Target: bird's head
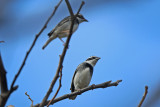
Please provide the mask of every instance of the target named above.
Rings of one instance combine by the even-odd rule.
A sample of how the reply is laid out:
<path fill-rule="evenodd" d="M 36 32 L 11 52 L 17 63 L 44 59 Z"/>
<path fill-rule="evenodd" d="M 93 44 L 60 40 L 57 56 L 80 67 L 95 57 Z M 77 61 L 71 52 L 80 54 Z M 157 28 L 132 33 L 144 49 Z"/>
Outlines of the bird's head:
<path fill-rule="evenodd" d="M 96 56 L 92 56 L 90 57 L 85 61 L 88 63 L 92 65 L 93 66 L 95 66 L 97 62 L 97 61 L 101 58 Z"/>
<path fill-rule="evenodd" d="M 79 22 L 80 23 L 84 22 L 88 22 L 88 20 L 84 18 L 85 17 L 81 14 L 79 14 L 78 13 L 77 18 Z"/>

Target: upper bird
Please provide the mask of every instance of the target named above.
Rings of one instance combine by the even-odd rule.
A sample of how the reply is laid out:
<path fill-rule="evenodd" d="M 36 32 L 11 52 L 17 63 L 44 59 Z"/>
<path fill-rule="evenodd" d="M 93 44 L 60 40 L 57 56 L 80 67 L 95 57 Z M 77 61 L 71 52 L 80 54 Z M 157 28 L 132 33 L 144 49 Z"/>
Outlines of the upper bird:
<path fill-rule="evenodd" d="M 85 61 L 78 66 L 73 76 L 70 91 L 71 89 L 71 92 L 77 91 L 88 86 L 91 80 L 93 72 L 93 68 L 96 64 L 97 62 L 100 58 L 101 57 L 92 56 L 90 57 Z M 77 95 L 73 96 L 68 98 L 73 100 L 75 99 Z"/>
<path fill-rule="evenodd" d="M 63 19 L 63 20 L 59 22 L 57 26 L 51 31 L 48 33 L 49 38 L 42 48 L 43 49 L 53 40 L 57 38 L 58 37 L 64 44 L 64 41 L 60 38 L 66 37 L 70 34 L 69 33 L 71 25 L 71 16 L 69 16 Z M 76 20 L 75 18 L 72 32 L 73 34 L 77 29 L 80 23 L 84 22 L 88 22 L 88 20 L 87 20 L 82 16 L 84 15 L 79 14 L 76 16 Z"/>

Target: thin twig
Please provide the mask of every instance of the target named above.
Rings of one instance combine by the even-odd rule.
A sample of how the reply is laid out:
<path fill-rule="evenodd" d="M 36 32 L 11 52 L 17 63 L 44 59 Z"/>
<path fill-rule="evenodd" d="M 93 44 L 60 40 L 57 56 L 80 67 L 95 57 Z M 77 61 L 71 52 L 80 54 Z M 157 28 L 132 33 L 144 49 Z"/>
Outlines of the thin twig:
<path fill-rule="evenodd" d="M 12 88 L 19 75 L 20 74 L 22 69 L 24 66 L 29 54 L 34 46 L 37 40 L 40 35 L 44 30 L 47 26 L 47 25 L 55 13 L 60 4 L 61 4 L 62 0 L 60 0 L 60 1 L 55 8 L 53 12 L 46 22 L 45 24 L 37 35 L 36 35 L 34 40 L 30 48 L 27 52 L 22 64 L 18 72 L 15 76 L 13 81 L 11 87 Z"/>
<path fill-rule="evenodd" d="M 143 96 L 138 106 L 138 107 L 142 107 L 141 106 L 145 99 L 148 92 L 148 86 L 145 86 L 145 91 Z"/>
<path fill-rule="evenodd" d="M 32 107 L 33 105 L 33 101 L 30 96 L 30 95 L 27 94 L 27 92 L 25 92 L 25 95 L 29 97 L 28 98 L 32 103 Z"/>
<path fill-rule="evenodd" d="M 120 82 L 122 82 L 122 80 L 118 80 L 115 82 L 111 83 L 111 81 L 108 81 L 100 84 L 94 85 L 94 84 L 82 89 L 78 91 L 76 91 L 72 93 L 66 94 L 53 100 L 51 103 L 52 104 L 54 104 L 55 103 L 63 100 L 76 95 L 81 95 L 81 94 L 90 90 L 92 90 L 100 88 L 105 88 L 113 86 L 115 86 L 119 85 Z M 32 107 L 39 107 L 40 104 L 37 104 Z M 50 101 L 51 100 L 47 101 L 45 103 L 46 106 Z"/>
<path fill-rule="evenodd" d="M 82 2 L 79 9 L 76 14 L 77 15 L 78 15 L 82 7 L 85 3 L 83 0 Z"/>
<path fill-rule="evenodd" d="M 48 107 L 49 107 L 49 106 L 51 103 L 55 98 L 59 92 L 61 87 L 62 87 L 61 81 L 62 79 L 62 67 L 60 71 L 59 86 L 54 96 L 50 101 L 47 106 Z"/>
<path fill-rule="evenodd" d="M 74 15 L 73 11 L 70 4 L 68 0 L 65 0 L 66 3 L 69 11 L 70 12 L 70 16 L 73 17 Z"/>
<path fill-rule="evenodd" d="M 62 70 L 60 70 L 62 67 L 62 63 L 63 65 L 64 58 L 66 54 L 66 52 L 68 48 L 69 43 L 72 35 L 72 33 L 74 22 L 74 15 L 71 13 L 73 12 L 69 2 L 67 1 L 69 0 L 65 0 L 67 4 L 71 17 L 71 21 L 72 19 L 71 24 L 70 31 L 65 44 L 63 51 L 60 58 L 57 70 L 55 75 L 47 92 L 41 103 L 39 107 L 43 107 L 47 100 L 52 91 L 53 88 L 59 76 L 59 72 Z"/>
<path fill-rule="evenodd" d="M 11 85 L 10 89 L 11 91 L 18 77 L 22 70 L 22 68 L 23 68 L 28 57 L 28 56 L 33 48 L 38 38 L 44 30 L 46 27 L 47 29 L 47 25 L 51 19 L 54 15 L 56 11 L 60 4 L 61 4 L 62 0 L 60 0 L 60 1 L 56 6 L 50 17 L 48 18 L 45 24 L 37 35 L 36 35 L 34 40 L 31 46 L 27 52 L 25 57 L 22 63 L 22 65 L 21 65 L 19 70 L 18 71 L 18 72 L 15 76 Z"/>
<path fill-rule="evenodd" d="M 6 70 L 5 70 L 1 56 L 1 52 L 0 55 L 0 84 L 1 90 L 1 94 L 8 92 L 7 81 L 6 74 Z"/>
<path fill-rule="evenodd" d="M 25 57 L 18 71 L 13 80 L 11 84 L 10 89 L 6 95 L 4 96 L 6 97 L 0 97 L 0 106 L 3 106 L 1 107 L 5 106 L 6 103 L 8 99 L 12 92 L 16 90 L 18 87 L 19 86 L 14 86 L 15 83 L 23 68 L 28 57 L 28 56 L 33 48 L 38 38 L 47 27 L 47 25 L 51 19 L 54 15 L 60 4 L 61 4 L 62 0 L 60 0 L 58 4 L 56 5 L 54 10 L 50 16 L 47 20 L 46 22 L 38 34 L 36 35 L 34 40 L 32 44 L 31 45 L 31 46 L 27 52 Z M 2 40 L 1 42 L 3 42 Z"/>
<path fill-rule="evenodd" d="M 9 97 L 11 92 L 15 91 L 18 87 L 18 86 L 13 87 L 13 89 L 12 90 L 8 90 L 7 83 L 6 70 L 5 70 L 1 56 L 1 53 L 0 55 L 0 85 L 1 89 L 0 100 L 0 107 L 4 107 Z"/>
<path fill-rule="evenodd" d="M 7 84 L 6 71 L 4 67 L 3 62 L 1 56 L 1 52 L 0 54 L 0 85 L 1 89 L 0 98 L 0 107 L 3 107 L 6 103 L 6 102 L 8 95 L 8 89 Z"/>

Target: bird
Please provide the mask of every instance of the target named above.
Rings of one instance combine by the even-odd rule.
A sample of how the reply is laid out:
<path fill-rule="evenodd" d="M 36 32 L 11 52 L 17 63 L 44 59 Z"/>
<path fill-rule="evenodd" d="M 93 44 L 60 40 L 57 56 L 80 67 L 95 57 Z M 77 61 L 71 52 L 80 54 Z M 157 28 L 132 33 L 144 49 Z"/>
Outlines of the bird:
<path fill-rule="evenodd" d="M 91 80 L 93 72 L 93 69 L 97 62 L 97 61 L 101 58 L 96 56 L 92 56 L 90 57 L 85 61 L 79 65 L 78 65 L 77 69 L 76 69 L 72 79 L 71 86 L 70 90 L 71 90 L 72 93 L 76 91 L 80 91 L 79 90 L 88 86 Z M 74 96 L 69 97 L 70 100 L 73 100 L 78 96 L 76 95 Z"/>
<path fill-rule="evenodd" d="M 46 49 L 45 48 L 50 42 L 58 37 L 64 44 L 64 42 L 61 38 L 67 37 L 68 36 L 70 31 L 71 23 L 72 19 L 71 21 L 71 16 L 69 16 L 63 19 L 63 20 L 59 22 L 55 28 L 48 33 L 49 38 L 42 48 L 42 49 Z M 88 20 L 84 18 L 82 14 L 78 13 L 80 14 L 76 15 L 76 17 L 74 21 L 73 29 L 72 33 L 74 33 L 77 29 L 80 23 L 84 22 L 88 22 Z"/>

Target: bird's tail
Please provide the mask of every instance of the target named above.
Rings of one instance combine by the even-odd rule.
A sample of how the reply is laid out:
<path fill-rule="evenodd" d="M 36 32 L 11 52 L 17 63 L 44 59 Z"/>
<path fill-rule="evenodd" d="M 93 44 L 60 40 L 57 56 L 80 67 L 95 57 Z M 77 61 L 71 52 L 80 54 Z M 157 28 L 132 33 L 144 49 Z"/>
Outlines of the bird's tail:
<path fill-rule="evenodd" d="M 55 36 L 53 36 L 49 38 L 42 48 L 44 50 L 49 43 L 57 37 Z"/>
<path fill-rule="evenodd" d="M 74 99 L 78 96 L 77 95 L 69 97 L 70 100 L 76 100 Z"/>

